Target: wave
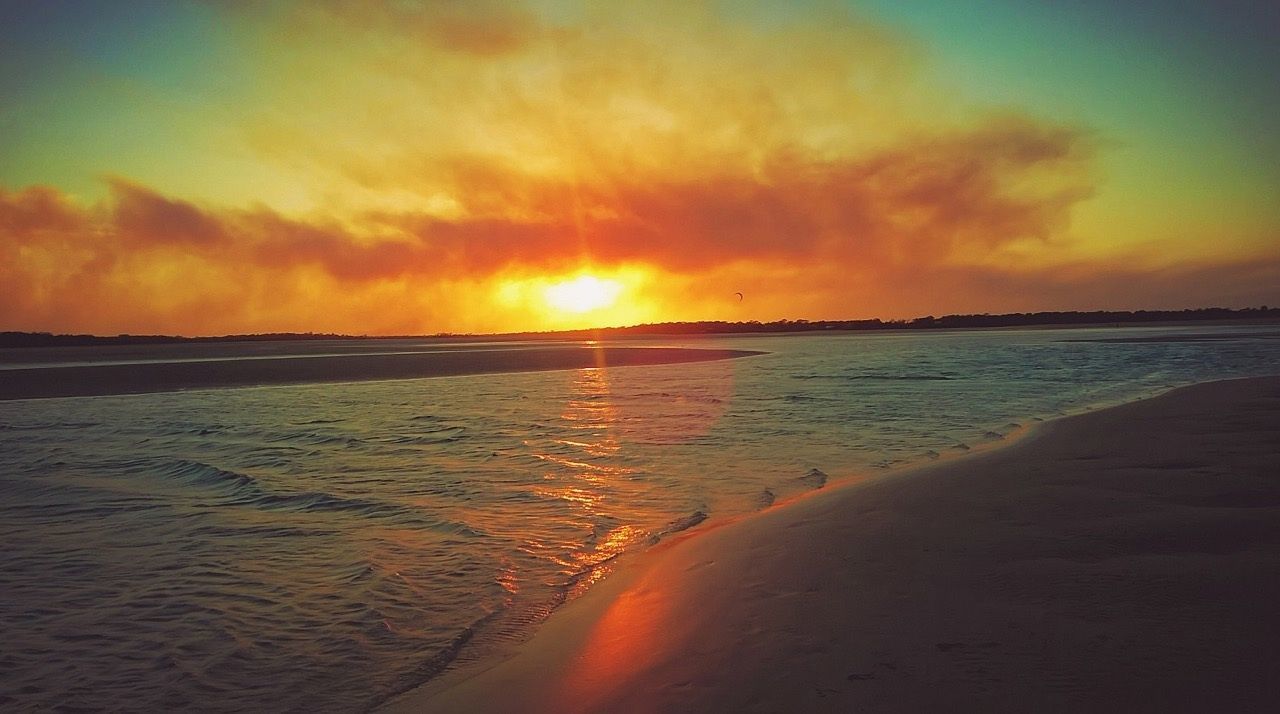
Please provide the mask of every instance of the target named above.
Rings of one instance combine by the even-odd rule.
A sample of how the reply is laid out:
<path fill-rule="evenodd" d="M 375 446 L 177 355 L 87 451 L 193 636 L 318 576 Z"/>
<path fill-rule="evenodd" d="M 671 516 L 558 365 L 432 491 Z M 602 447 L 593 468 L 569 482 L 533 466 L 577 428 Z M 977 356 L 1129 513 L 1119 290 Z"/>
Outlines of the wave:
<path fill-rule="evenodd" d="M 828 480 L 828 475 L 817 468 L 811 468 L 809 471 L 795 479 L 811 489 L 820 489 L 824 487 Z"/>
<path fill-rule="evenodd" d="M 411 523 L 439 532 L 468 537 L 483 537 L 484 534 L 464 523 L 433 518 L 419 508 L 381 501 L 339 495 L 320 491 L 280 492 L 265 487 L 253 476 L 220 468 L 197 461 L 178 460 L 159 465 L 135 462 L 130 470 L 155 474 L 186 487 L 211 492 L 221 499 L 218 505 L 253 508 L 265 511 L 280 511 L 300 513 L 337 513 L 363 517 L 392 519 Z"/>
<path fill-rule="evenodd" d="M 701 523 L 710 517 L 704 510 L 697 510 L 690 514 L 669 522 L 666 526 L 652 534 L 649 538 L 647 542 L 651 545 L 655 544 L 665 537 L 691 528 Z"/>
<path fill-rule="evenodd" d="M 959 377 L 943 374 L 901 374 L 879 373 L 861 373 L 859 374 L 811 374 L 793 375 L 792 379 L 805 380 L 856 381 L 867 380 L 892 381 L 954 381 Z"/>
<path fill-rule="evenodd" d="M 466 430 L 463 426 L 441 428 L 437 431 L 423 433 L 384 437 L 373 440 L 379 443 L 402 445 L 424 445 L 431 444 L 452 443 L 462 439 Z"/>
<path fill-rule="evenodd" d="M 787 394 L 782 397 L 783 401 L 794 403 L 815 402 L 828 403 L 832 403 L 840 401 L 838 397 L 827 395 L 795 394 Z"/>
<path fill-rule="evenodd" d="M 648 399 L 666 399 L 716 405 L 721 404 L 725 401 L 720 398 L 704 394 L 688 393 L 658 392 L 643 392 L 628 396 L 629 398 L 637 400 Z"/>
<path fill-rule="evenodd" d="M 64 429 L 81 429 L 95 427 L 101 425 L 97 422 L 81 421 L 70 421 L 63 420 L 39 423 L 23 424 L 0 423 L 0 431 L 30 431 Z"/>
<path fill-rule="evenodd" d="M 763 510 L 772 506 L 775 501 L 776 496 L 770 489 L 766 488 L 761 491 L 756 497 L 755 500 L 756 510 Z"/>
<path fill-rule="evenodd" d="M 268 443 L 290 442 L 312 446 L 338 445 L 351 446 L 358 446 L 364 443 L 361 439 L 347 435 L 341 434 L 324 433 L 315 431 L 296 432 L 273 434 L 264 437 L 264 441 Z"/>
<path fill-rule="evenodd" d="M 454 635 L 448 643 L 443 647 L 427 657 L 406 677 L 402 683 L 379 696 L 370 703 L 369 711 L 376 710 L 391 700 L 419 686 L 437 676 L 457 660 L 464 647 L 474 638 L 478 631 L 501 614 L 503 610 L 494 610 L 478 618 Z"/>
<path fill-rule="evenodd" d="M 259 488 L 257 479 L 249 475 L 221 469 L 196 461 L 179 460 L 154 470 L 159 474 L 168 479 L 187 485 L 224 491 L 231 495 L 243 489 L 255 489 Z M 149 470 L 152 464 L 148 462 L 134 462 L 144 470 Z"/>

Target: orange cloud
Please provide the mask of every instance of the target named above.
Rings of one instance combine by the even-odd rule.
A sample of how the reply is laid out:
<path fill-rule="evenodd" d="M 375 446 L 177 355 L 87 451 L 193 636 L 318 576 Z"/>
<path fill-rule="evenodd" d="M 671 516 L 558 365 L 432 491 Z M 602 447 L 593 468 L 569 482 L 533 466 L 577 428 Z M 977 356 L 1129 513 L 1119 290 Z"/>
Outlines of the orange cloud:
<path fill-rule="evenodd" d="M 49 237 L 56 234 L 83 230 L 86 225 L 86 218 L 74 204 L 53 187 L 33 186 L 16 193 L 9 192 L 0 186 L 0 237 L 5 238 L 5 245 L 31 240 L 39 236 Z"/>
<path fill-rule="evenodd" d="M 449 275 L 481 277 L 512 266 L 533 269 L 564 267 L 586 262 L 609 265 L 639 261 L 677 272 L 693 272 L 737 261 L 852 260 L 930 264 L 964 257 L 964 253 L 1027 238 L 1044 238 L 1065 222 L 1071 205 L 1091 191 L 1087 179 L 1088 143 L 1078 132 L 1006 119 L 969 132 L 929 139 L 857 159 L 823 160 L 794 153 L 773 158 L 756 174 L 722 173 L 697 180 L 571 185 L 532 176 L 486 174 L 476 192 L 492 191 L 509 214 L 447 219 L 416 213 L 368 215 L 355 230 L 335 221 L 306 221 L 284 217 L 268 209 L 213 211 L 118 179 L 111 182 L 114 197 L 105 212 L 77 211 L 50 189 L 32 189 L 7 200 L 4 209 L 25 232 L 80 226 L 103 250 L 136 251 L 154 247 L 218 252 L 221 260 L 276 269 L 315 264 L 342 281 Z"/>
<path fill-rule="evenodd" d="M 465 217 L 450 220 L 422 214 L 375 213 L 364 218 L 392 238 L 373 242 L 259 213 L 255 232 L 274 236 L 259 245 L 259 257 L 275 266 L 302 261 L 322 265 L 337 277 L 349 279 L 441 274 L 483 275 L 507 268 L 560 269 L 586 261 L 599 264 L 644 262 L 677 272 L 692 272 L 738 261 L 846 261 L 931 263 L 965 258 L 965 253 L 1024 239 L 1044 239 L 1067 222 L 1070 207 L 1093 190 L 1088 182 L 1089 139 L 1077 132 L 1006 118 L 974 131 L 932 138 L 858 159 L 822 160 L 795 153 L 770 159 L 761 172 L 715 175 L 680 181 L 614 182 L 596 185 L 571 184 L 490 168 L 475 177 L 476 187 L 458 185 L 459 195 L 481 195 L 479 207 L 463 202 Z"/>
<path fill-rule="evenodd" d="M 132 243 L 146 244 L 159 243 L 172 243 L 211 247 L 225 242 L 227 237 L 221 221 L 203 212 L 190 203 L 161 196 L 154 192 L 120 179 L 112 179 L 110 185 L 114 196 L 113 223 L 118 236 Z"/>
<path fill-rule="evenodd" d="M 486 173 L 486 186 L 505 198 L 510 214 L 446 219 L 414 212 L 368 214 L 359 222 L 285 217 L 266 208 L 231 210 L 201 207 L 116 179 L 107 205 L 80 206 L 50 187 L 0 194 L 7 285 L 22 286 L 0 298 L 0 320 L 12 327 L 187 332 L 302 329 L 389 333 L 543 328 L 537 309 L 498 299 L 499 291 L 515 277 L 565 275 L 588 265 L 604 270 L 641 266 L 660 277 L 645 282 L 647 310 L 622 312 L 633 320 L 904 316 L 925 312 L 1187 306 L 1187 285 L 1232 285 L 1232 290 L 1201 289 L 1207 303 L 1216 295 L 1249 304 L 1274 293 L 1275 258 L 1145 271 L 1084 262 L 1052 269 L 988 265 L 984 254 L 1021 241 L 1043 241 L 1061 232 L 1073 205 L 1089 195 L 1092 143 L 1086 133 L 1004 117 L 972 130 L 925 138 L 855 159 L 820 159 L 797 152 L 770 158 L 760 172 L 709 176 L 700 181 L 614 183 L 571 186 L 526 175 Z M 751 295 L 752 314 L 734 313 L 724 299 L 739 289 Z"/>

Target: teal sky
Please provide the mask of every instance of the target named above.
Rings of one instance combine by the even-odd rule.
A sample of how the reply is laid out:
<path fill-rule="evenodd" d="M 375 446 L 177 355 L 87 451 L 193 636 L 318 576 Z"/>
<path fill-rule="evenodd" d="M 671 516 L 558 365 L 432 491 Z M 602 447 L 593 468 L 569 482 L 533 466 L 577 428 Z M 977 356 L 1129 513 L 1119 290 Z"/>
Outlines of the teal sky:
<path fill-rule="evenodd" d="M 1096 128 L 1103 138 L 1152 160 L 1160 153 L 1170 167 L 1210 172 L 1236 190 L 1250 190 L 1249 179 L 1266 179 L 1266 188 L 1253 183 L 1253 191 L 1273 190 L 1280 168 L 1280 132 L 1273 130 L 1280 112 L 1280 5 L 1264 2 L 957 2 L 953 0 L 869 1 L 846 5 L 912 37 L 926 52 L 927 71 L 973 100 Z M 236 34 L 242 30 L 221 15 L 215 2 L 28 2 L 7 0 L 0 5 L 0 90 L 3 94 L 0 181 L 9 186 L 48 182 L 82 192 L 93 191 L 101 173 L 120 173 L 183 182 L 182 172 L 163 166 L 164 159 L 138 153 L 139 145 L 158 145 L 178 154 L 205 148 L 204 159 L 255 172 L 231 125 L 254 78 L 253 59 L 244 57 Z"/>

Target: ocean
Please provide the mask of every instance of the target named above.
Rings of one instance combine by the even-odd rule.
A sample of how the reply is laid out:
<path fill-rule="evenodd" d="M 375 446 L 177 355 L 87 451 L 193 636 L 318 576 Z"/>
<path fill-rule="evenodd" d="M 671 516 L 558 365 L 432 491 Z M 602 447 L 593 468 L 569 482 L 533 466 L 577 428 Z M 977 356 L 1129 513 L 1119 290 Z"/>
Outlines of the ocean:
<path fill-rule="evenodd" d="M 528 637 L 555 608 L 609 574 L 619 556 L 643 550 L 670 533 L 766 508 L 807 491 L 1000 442 L 1037 421 L 1135 399 L 1201 380 L 1277 373 L 1280 339 L 1275 326 L 1172 327 L 812 334 L 624 341 L 627 347 L 688 347 L 759 351 L 765 354 L 718 361 L 403 379 L 0 401 L 0 708 L 7 710 L 365 711 L 449 668 L 496 657 Z M 307 359 L 319 346 L 210 344 L 182 348 L 64 349 L 38 364 L 49 371 L 124 360 L 148 364 L 205 359 Z M 324 344 L 323 355 L 416 349 L 411 343 Z M 27 350 L 0 351 L 0 382 L 33 365 Z M 542 347 L 506 342 L 502 350 Z M 481 352 L 494 345 L 450 347 Z"/>

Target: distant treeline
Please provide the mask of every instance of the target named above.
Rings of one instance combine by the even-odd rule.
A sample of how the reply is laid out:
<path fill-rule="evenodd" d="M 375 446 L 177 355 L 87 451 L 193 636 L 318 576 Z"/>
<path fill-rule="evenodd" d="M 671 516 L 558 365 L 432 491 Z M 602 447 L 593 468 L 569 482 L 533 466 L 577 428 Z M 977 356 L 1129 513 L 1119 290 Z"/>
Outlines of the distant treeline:
<path fill-rule="evenodd" d="M 1069 325 L 1111 325 L 1145 323 L 1237 320 L 1280 319 L 1280 308 L 1270 308 L 1266 305 L 1256 308 L 1233 309 L 1223 308 L 1205 308 L 1176 311 L 1129 311 L 1053 312 L 949 315 L 937 317 L 931 315 L 908 320 L 795 320 L 734 322 L 714 321 L 662 323 L 622 327 L 539 333 L 524 333 L 502 336 L 514 338 L 591 338 L 633 336 L 737 334 L 824 331 L 856 331 L 922 329 L 949 329 Z"/>
<path fill-rule="evenodd" d="M 733 322 L 718 321 L 676 322 L 566 331 L 514 333 L 487 335 L 445 333 L 431 335 L 373 336 L 355 336 L 326 333 L 277 333 L 199 337 L 152 335 L 95 336 L 24 332 L 0 332 L 0 347 L 45 347 L 112 344 L 157 344 L 199 342 L 284 341 L 378 339 L 592 339 L 635 336 L 743 334 L 824 331 L 860 331 L 902 329 L 947 329 L 1070 325 L 1113 325 L 1143 323 L 1280 319 L 1280 308 L 1263 307 L 1238 309 L 1210 308 L 1179 310 L 1037 312 L 1031 313 L 947 315 L 942 317 L 926 316 L 908 320 L 796 320 Z"/>

